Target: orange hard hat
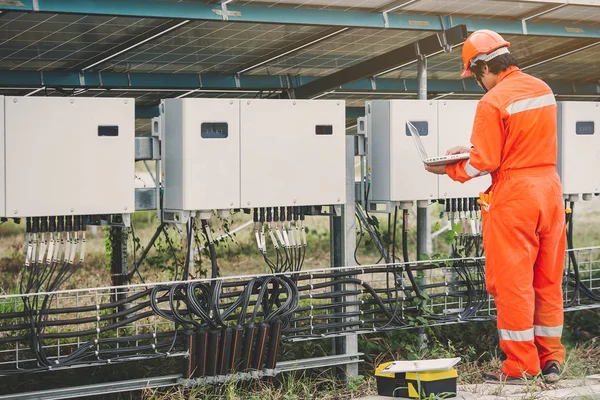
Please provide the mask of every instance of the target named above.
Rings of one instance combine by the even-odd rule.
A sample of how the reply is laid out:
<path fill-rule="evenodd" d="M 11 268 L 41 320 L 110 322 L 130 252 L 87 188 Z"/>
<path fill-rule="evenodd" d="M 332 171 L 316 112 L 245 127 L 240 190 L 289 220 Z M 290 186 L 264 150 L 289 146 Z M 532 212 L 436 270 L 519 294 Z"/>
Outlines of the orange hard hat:
<path fill-rule="evenodd" d="M 464 67 L 461 76 L 470 76 L 472 71 L 468 70 L 473 62 L 479 60 L 487 61 L 498 55 L 508 52 L 508 47 L 510 47 L 510 43 L 505 40 L 496 32 L 484 29 L 475 31 L 468 37 L 463 45 L 462 52 L 462 59 Z M 503 49 L 503 51 L 498 51 L 499 49 Z"/>

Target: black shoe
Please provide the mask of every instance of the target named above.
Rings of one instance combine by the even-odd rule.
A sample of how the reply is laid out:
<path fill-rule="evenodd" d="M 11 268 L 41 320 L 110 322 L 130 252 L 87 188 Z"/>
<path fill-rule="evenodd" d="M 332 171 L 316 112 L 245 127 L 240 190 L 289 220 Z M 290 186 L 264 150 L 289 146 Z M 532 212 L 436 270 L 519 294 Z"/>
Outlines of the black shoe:
<path fill-rule="evenodd" d="M 502 371 L 495 372 L 483 373 L 482 376 L 486 382 L 490 383 L 499 384 L 525 384 L 527 381 L 523 376 L 517 377 L 505 375 Z"/>
<path fill-rule="evenodd" d="M 552 360 L 547 362 L 542 370 L 543 375 L 546 383 L 557 383 L 560 379 L 560 366 L 558 362 Z"/>

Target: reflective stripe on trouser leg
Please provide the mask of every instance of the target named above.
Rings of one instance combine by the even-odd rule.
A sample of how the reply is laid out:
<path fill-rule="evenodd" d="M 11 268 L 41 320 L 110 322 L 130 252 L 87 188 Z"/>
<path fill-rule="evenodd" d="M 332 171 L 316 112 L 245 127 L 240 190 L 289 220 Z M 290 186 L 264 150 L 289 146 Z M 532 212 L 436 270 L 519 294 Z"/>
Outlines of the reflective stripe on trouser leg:
<path fill-rule="evenodd" d="M 534 329 L 526 329 L 528 330 L 517 331 L 502 329 L 498 329 L 499 337 L 500 340 L 508 340 L 516 342 L 525 342 L 534 340 Z"/>
<path fill-rule="evenodd" d="M 535 337 L 562 337 L 563 325 L 552 327 L 534 325 L 534 333 Z"/>
<path fill-rule="evenodd" d="M 486 255 L 486 286 L 494 298 L 498 316 L 497 326 L 499 331 L 500 346 L 507 358 L 503 365 L 502 370 L 506 375 L 519 377 L 524 374 L 537 375 L 540 371 L 538 352 L 534 340 L 534 321 L 535 293 L 533 287 L 533 272 L 538 246 L 536 230 L 537 218 L 536 210 L 530 207 L 527 196 L 513 196 L 518 191 L 511 186 L 516 179 L 499 183 L 494 189 L 494 205 L 487 214 L 484 232 L 484 247 Z"/>
<path fill-rule="evenodd" d="M 561 342 L 562 328 L 564 317 L 562 287 L 566 243 L 565 228 L 564 206 L 559 178 L 555 176 L 552 180 L 554 187 L 544 193 L 539 193 L 545 198 L 540 215 L 540 248 L 534 269 L 534 288 L 536 295 L 534 321 L 535 344 L 538 350 L 541 367 L 551 360 L 563 363 L 566 357 L 566 351 Z"/>
<path fill-rule="evenodd" d="M 548 361 L 556 361 L 560 364 L 562 364 L 566 357 L 566 351 L 561 341 L 563 326 L 549 327 L 535 325 L 534 328 L 535 342 L 540 360 L 540 366 L 543 368 Z"/>

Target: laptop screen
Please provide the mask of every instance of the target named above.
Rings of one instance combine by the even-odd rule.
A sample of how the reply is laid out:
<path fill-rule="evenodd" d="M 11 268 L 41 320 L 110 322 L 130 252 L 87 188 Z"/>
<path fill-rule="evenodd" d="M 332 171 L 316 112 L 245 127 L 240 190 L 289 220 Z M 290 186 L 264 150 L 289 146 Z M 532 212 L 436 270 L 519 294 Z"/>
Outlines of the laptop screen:
<path fill-rule="evenodd" d="M 420 138 L 419 132 L 418 131 L 416 127 L 409 121 L 407 121 L 407 125 L 412 137 L 415 144 L 420 155 L 422 161 L 424 161 L 429 158 L 428 157 L 424 146 Z"/>

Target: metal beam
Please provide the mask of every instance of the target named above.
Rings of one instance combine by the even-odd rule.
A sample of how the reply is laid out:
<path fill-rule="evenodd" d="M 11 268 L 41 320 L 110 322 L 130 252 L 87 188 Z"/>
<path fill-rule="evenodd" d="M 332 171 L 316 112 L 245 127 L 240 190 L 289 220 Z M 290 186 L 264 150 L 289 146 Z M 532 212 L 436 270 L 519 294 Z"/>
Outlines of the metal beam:
<path fill-rule="evenodd" d="M 396 0 L 381 6 L 374 10 L 377 12 L 386 13 L 394 11 L 400 9 L 417 2 L 421 0 Z"/>
<path fill-rule="evenodd" d="M 389 17 L 388 13 L 398 10 L 421 0 L 398 0 L 384 5 L 379 8 L 375 11 L 382 12 L 382 17 L 384 22 L 384 26 L 389 29 Z"/>
<path fill-rule="evenodd" d="M 535 18 L 539 17 L 567 6 L 567 3 L 557 4 L 548 4 L 533 10 L 530 12 L 516 17 L 521 20 L 523 33 L 528 34 L 528 21 Z"/>
<path fill-rule="evenodd" d="M 224 20 L 255 23 L 297 24 L 304 25 L 348 27 L 438 31 L 461 24 L 466 25 L 469 32 L 484 28 L 493 29 L 502 34 L 512 34 L 521 35 L 526 34 L 562 37 L 600 38 L 600 26 L 559 21 L 553 22 L 535 21 L 527 24 L 527 32 L 524 32 L 522 22 L 518 20 L 476 18 L 472 17 L 441 17 L 431 14 L 425 15 L 417 13 L 388 14 L 387 25 L 379 12 L 369 11 L 347 11 L 328 9 L 312 9 L 277 6 L 265 6 L 245 5 L 233 3 L 227 5 L 227 12 L 225 16 L 220 4 L 211 4 L 196 2 L 170 2 L 158 0 L 100 0 L 36 0 L 36 8 L 32 0 L 21 0 L 17 3 L 1 2 L 0 10 L 12 10 L 91 15 L 109 15 L 148 18 L 220 21 Z M 548 3 L 557 3 L 558 1 L 549 0 Z M 570 0 L 569 4 L 576 4 Z"/>
<path fill-rule="evenodd" d="M 568 3 L 569 5 L 588 6 L 597 6 L 599 5 L 597 0 L 493 0 L 496 1 L 503 1 L 503 2 L 507 1 L 519 3 L 543 4 L 549 4 L 547 3 L 557 4 L 561 4 Z"/>
<path fill-rule="evenodd" d="M 346 202 L 341 206 L 340 215 L 331 215 L 330 220 L 331 244 L 331 267 L 355 266 L 354 252 L 356 248 L 356 219 L 355 214 L 356 210 L 355 199 L 355 176 L 354 137 L 346 135 Z M 358 342 L 357 335 L 352 334 L 332 339 L 334 354 L 341 355 L 354 354 L 358 352 Z M 338 371 L 343 379 L 347 379 L 358 376 L 358 358 L 355 362 L 349 363 Z M 333 287 L 333 291 L 344 291 L 349 292 L 358 290 L 355 284 L 348 284 L 336 283 Z M 352 303 L 358 300 L 358 295 L 335 297 L 333 301 L 340 303 Z M 335 309 L 340 313 L 351 313 L 359 311 L 357 306 L 345 306 L 341 304 Z M 359 325 L 358 318 L 354 317 L 347 317 L 336 321 L 339 322 L 355 322 Z"/>
<path fill-rule="evenodd" d="M 209 92 L 214 91 L 231 91 L 235 93 L 264 90 L 286 90 L 321 78 L 316 76 L 256 75 L 241 75 L 237 81 L 235 75 L 191 74 L 147 73 L 87 72 L 83 74 L 84 79 L 80 80 L 80 72 L 72 71 L 22 71 L 0 70 L 0 91 L 4 88 L 16 88 L 26 90 L 31 90 L 43 87 L 51 88 L 55 87 L 73 89 L 85 88 L 103 90 L 153 91 L 184 92 L 192 90 Z M 338 90 L 357 90 L 372 91 L 374 81 L 378 91 L 390 91 L 415 92 L 417 87 L 417 81 L 413 79 L 401 79 L 378 78 L 374 79 L 362 79 L 343 86 Z M 463 80 L 434 80 L 429 82 L 429 90 L 434 92 L 463 91 Z M 480 91 L 474 81 L 466 80 L 467 90 Z M 457 70 L 457 79 L 461 71 Z"/>
<path fill-rule="evenodd" d="M 346 118 L 350 119 L 354 118 L 363 117 L 365 116 L 365 108 L 363 107 L 346 107 Z"/>
<path fill-rule="evenodd" d="M 142 106 L 135 106 L 135 119 L 150 119 L 159 116 L 159 109 L 158 105 L 146 105 Z M 364 107 L 346 107 L 346 118 L 350 119 L 354 119 L 365 115 L 365 111 Z"/>
<path fill-rule="evenodd" d="M 454 26 L 460 24 L 466 25 L 469 32 L 481 29 L 490 29 L 502 34 L 523 35 L 544 36 L 561 37 L 584 38 L 600 38 L 600 29 L 591 25 L 584 24 L 570 23 L 570 21 L 551 22 L 541 21 L 535 21 L 527 23 L 525 30 L 522 21 L 513 20 L 487 19 L 460 17 L 453 16 L 449 18 L 449 26 Z"/>
<path fill-rule="evenodd" d="M 149 73 L 115 73 L 111 72 L 93 73 L 85 73 L 84 84 L 80 81 L 78 72 L 60 72 L 20 71 L 0 70 L 0 95 L 3 89 L 11 89 L 31 90 L 45 86 L 49 88 L 89 88 L 88 94 L 110 90 L 114 91 L 116 96 L 125 90 L 133 97 L 136 91 L 151 91 L 171 93 L 193 90 L 200 92 L 215 92 L 221 94 L 227 91 L 232 94 L 263 90 L 286 90 L 320 78 L 313 76 L 283 76 L 241 75 L 237 86 L 235 76 L 183 74 Z M 346 91 L 383 94 L 388 93 L 416 93 L 418 86 L 417 79 L 402 79 L 377 78 L 373 79 L 363 79 L 341 86 L 335 93 L 342 93 Z M 447 79 L 445 80 L 428 80 L 428 94 L 439 94 L 453 92 L 457 95 L 464 94 L 483 94 L 481 88 L 471 79 Z M 600 91 L 595 84 L 560 81 L 546 81 L 557 95 L 592 94 L 600 94 Z"/>
<path fill-rule="evenodd" d="M 223 21 L 221 20 L 257 23 L 291 24 L 354 27 L 362 27 L 383 28 L 384 24 L 380 13 L 361 11 L 324 10 L 318 9 L 292 8 L 277 6 L 263 6 L 239 5 L 235 3 L 227 4 L 227 14 L 224 13 L 221 4 L 211 4 L 195 2 L 181 2 L 176 4 L 172 2 L 157 0 L 129 0 L 125 3 L 121 0 L 104 0 L 100 2 L 96 0 L 37 0 L 38 8 L 34 9 L 32 0 L 21 0 L 22 6 L 10 6 L 0 5 L 0 10 L 4 9 L 58 13 L 69 13 L 73 14 L 127 16 L 145 18 L 160 18 Z M 433 15 L 411 15 L 395 14 L 389 16 L 389 24 L 391 29 L 442 30 L 441 24 L 438 17 Z"/>
<path fill-rule="evenodd" d="M 42 399 L 46 400 L 78 398 L 132 391 L 139 391 L 146 388 L 150 389 L 162 387 L 176 386 L 181 378 L 181 375 L 169 375 L 167 376 L 151 377 L 124 381 L 108 382 L 97 384 L 79 386 L 75 386 L 64 388 L 5 395 L 0 396 L 0 400 L 38 400 Z"/>
<path fill-rule="evenodd" d="M 300 99 L 311 98 L 322 93 L 339 87 L 345 84 L 369 77 L 381 72 L 389 70 L 398 65 L 417 59 L 420 57 L 445 49 L 445 45 L 450 45 L 461 43 L 466 39 L 467 35 L 466 27 L 462 25 L 450 29 L 446 31 L 429 36 L 414 43 L 404 46 L 341 70 L 298 87 L 293 90 L 294 97 Z"/>
<path fill-rule="evenodd" d="M 324 30 L 301 41 L 294 43 L 271 52 L 248 63 L 225 72 L 225 75 L 240 74 L 245 73 L 283 57 L 291 55 L 300 50 L 305 49 L 313 45 L 328 39 L 341 33 L 348 30 L 348 28 L 333 27 Z"/>
<path fill-rule="evenodd" d="M 152 106 L 144 106 L 136 105 L 135 110 L 135 118 L 138 119 L 149 119 L 160 116 L 159 115 L 159 110 L 158 105 Z"/>

